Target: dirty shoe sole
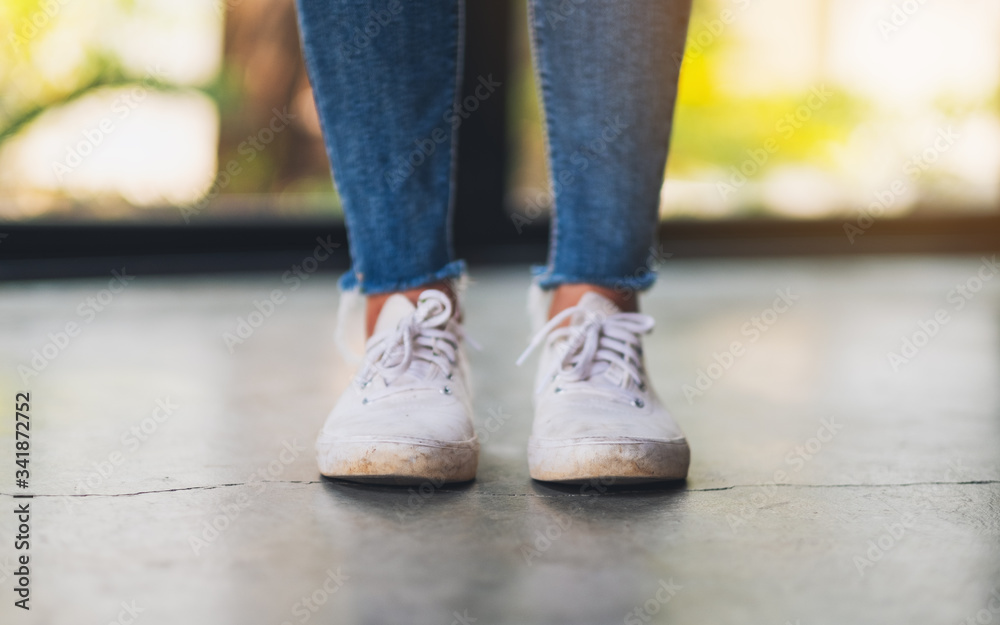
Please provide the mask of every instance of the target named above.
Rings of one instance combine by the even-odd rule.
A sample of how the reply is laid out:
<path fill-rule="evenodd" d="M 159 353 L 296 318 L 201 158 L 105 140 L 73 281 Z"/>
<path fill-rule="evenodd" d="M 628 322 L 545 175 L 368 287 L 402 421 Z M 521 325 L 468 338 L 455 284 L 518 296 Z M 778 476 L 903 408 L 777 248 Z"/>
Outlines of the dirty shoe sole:
<path fill-rule="evenodd" d="M 658 440 L 615 438 L 585 438 L 565 440 L 545 440 L 532 437 L 529 441 L 528 456 L 530 476 L 535 480 L 570 484 L 588 482 L 594 479 L 610 480 L 618 484 L 686 480 L 690 458 L 690 450 L 686 440 Z"/>
<path fill-rule="evenodd" d="M 360 438 L 325 440 L 321 438 L 317 443 L 317 459 L 321 474 L 327 477 L 350 481 L 399 485 L 414 485 L 426 482 L 439 483 L 461 482 L 473 480 L 477 470 L 479 446 L 477 439 L 455 443 L 442 443 L 438 441 Z"/>

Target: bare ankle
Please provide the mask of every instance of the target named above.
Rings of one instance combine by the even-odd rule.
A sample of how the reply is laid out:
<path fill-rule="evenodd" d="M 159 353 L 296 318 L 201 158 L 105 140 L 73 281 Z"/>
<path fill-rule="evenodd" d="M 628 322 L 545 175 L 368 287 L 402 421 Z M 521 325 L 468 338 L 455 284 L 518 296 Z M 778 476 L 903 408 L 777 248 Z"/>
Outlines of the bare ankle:
<path fill-rule="evenodd" d="M 432 289 L 441 291 L 447 295 L 457 310 L 457 297 L 450 281 L 441 281 L 410 289 L 371 295 L 366 298 L 366 337 L 372 337 L 376 322 L 386 300 L 393 295 L 402 294 L 415 305 L 417 304 L 420 294 L 426 290 Z"/>
<path fill-rule="evenodd" d="M 562 284 L 554 292 L 549 312 L 550 319 L 564 310 L 576 305 L 586 292 L 596 292 L 611 301 L 623 312 L 638 312 L 638 295 L 632 291 L 623 292 L 613 289 L 590 284 Z"/>

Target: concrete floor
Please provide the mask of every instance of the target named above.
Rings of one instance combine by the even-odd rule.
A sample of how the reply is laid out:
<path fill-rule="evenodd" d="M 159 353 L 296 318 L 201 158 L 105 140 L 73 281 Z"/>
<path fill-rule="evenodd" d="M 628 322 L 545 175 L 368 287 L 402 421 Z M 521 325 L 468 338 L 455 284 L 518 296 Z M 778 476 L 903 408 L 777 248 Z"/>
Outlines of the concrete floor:
<path fill-rule="evenodd" d="M 689 435 L 694 457 L 687 485 L 668 489 L 553 488 L 528 480 L 525 458 L 533 368 L 512 365 L 529 334 L 522 312 L 527 275 L 520 269 L 478 271 L 467 301 L 468 331 L 485 349 L 472 355 L 483 449 L 478 481 L 464 487 L 405 489 L 348 485 L 319 480 L 311 455 L 312 438 L 350 375 L 332 344 L 336 295 L 332 276 L 313 276 L 295 291 L 277 275 L 189 279 L 137 277 L 108 302 L 107 280 L 0 285 L 0 397 L 9 408 L 18 390 L 29 389 L 32 397 L 32 610 L 28 614 L 12 606 L 15 515 L 0 513 L 0 623 L 129 623 L 137 610 L 136 623 L 460 623 L 886 624 L 1000 623 L 1000 513 L 1000 280 L 992 280 L 969 300 L 948 294 L 982 270 L 978 257 L 826 260 L 668 262 L 644 306 L 659 322 L 646 348 L 653 380 Z M 287 299 L 230 354 L 223 337 L 276 288 Z M 0 425 L 0 510 L 13 508 L 13 419 L 8 408 Z M 71 321 L 81 330 L 26 384 L 17 373 Z M 900 351 L 905 336 L 922 345 L 907 363 L 893 367 L 886 353 Z M 941 309 L 949 318 L 926 343 L 915 332 Z M 769 312 L 778 289 L 798 298 L 786 313 Z"/>

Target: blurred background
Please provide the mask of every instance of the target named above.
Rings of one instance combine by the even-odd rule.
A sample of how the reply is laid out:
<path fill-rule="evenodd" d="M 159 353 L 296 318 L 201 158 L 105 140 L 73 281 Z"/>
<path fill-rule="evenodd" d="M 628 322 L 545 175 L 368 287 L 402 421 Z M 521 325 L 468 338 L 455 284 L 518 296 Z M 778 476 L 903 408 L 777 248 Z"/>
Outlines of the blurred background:
<path fill-rule="evenodd" d="M 823 224 L 827 252 L 858 251 L 844 224 L 860 227 L 871 252 L 880 232 L 918 232 L 926 238 L 906 251 L 930 251 L 936 232 L 948 231 L 973 247 L 990 247 L 996 241 L 1000 192 L 1000 4 L 989 0 L 695 0 L 660 211 L 678 238 L 759 237 L 777 232 L 815 234 L 808 224 Z M 243 228 L 343 223 L 340 205 L 330 177 L 309 84 L 300 55 L 292 0 L 3 0 L 0 17 L 6 36 L 0 47 L 0 223 L 9 226 L 202 226 Z M 458 231 L 475 244 L 544 242 L 541 223 L 535 236 L 521 237 L 509 215 L 548 211 L 543 128 L 528 51 L 524 0 L 499 3 L 470 3 L 467 77 L 491 73 L 503 80 L 502 97 L 489 101 L 462 127 Z M 38 239 L 25 238 L 6 247 L 13 256 L 39 254 Z M 269 122 L 285 109 L 290 114 L 275 132 Z M 867 216 L 882 221 L 869 233 Z M 712 247 L 680 247 L 692 253 Z"/>
<path fill-rule="evenodd" d="M 302 622 L 301 602 L 324 587 L 330 566 L 350 577 L 315 623 L 667 623 L 850 625 L 1000 622 L 1000 374 L 1000 116 L 1000 0 L 695 0 L 660 211 L 659 248 L 649 255 L 661 279 L 641 302 L 658 324 L 644 351 L 658 388 L 696 449 L 686 488 L 605 492 L 605 479 L 575 492 L 528 481 L 525 446 L 531 424 L 533 367 L 512 367 L 529 334 L 521 309 L 530 263 L 546 259 L 548 194 L 543 127 L 528 47 L 525 0 L 467 0 L 465 86 L 486 75 L 503 84 L 460 125 L 456 194 L 456 252 L 474 266 L 467 327 L 484 349 L 471 352 L 482 455 L 478 482 L 429 492 L 320 482 L 309 447 L 353 369 L 334 347 L 339 297 L 334 276 L 348 266 L 346 234 L 300 52 L 293 0 L 0 0 L 0 398 L 31 392 L 35 602 L 29 618 L 18 620 L 13 602 L 0 601 L 0 623 L 110 623 L 128 601 L 145 609 L 138 624 Z M 0 586 L 13 587 L 15 552 L 0 548 Z M 646 609 L 666 579 L 684 586 L 674 601 Z M 14 414 L 0 424 L 0 457 L 15 450 Z M 14 536 L 21 520 L 0 513 L 0 536 Z M 321 263 L 316 238 L 341 245 Z"/>

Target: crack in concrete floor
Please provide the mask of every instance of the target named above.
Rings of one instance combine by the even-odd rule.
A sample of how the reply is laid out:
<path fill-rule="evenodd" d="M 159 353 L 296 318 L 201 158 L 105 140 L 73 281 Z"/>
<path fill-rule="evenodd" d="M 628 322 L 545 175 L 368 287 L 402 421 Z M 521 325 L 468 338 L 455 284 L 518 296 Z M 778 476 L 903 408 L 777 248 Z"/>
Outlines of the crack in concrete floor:
<path fill-rule="evenodd" d="M 82 493 L 70 494 L 48 493 L 30 494 L 0 493 L 0 496 L 15 498 L 48 498 L 63 497 L 86 498 L 111 497 L 129 497 L 153 494 L 206 490 L 262 484 L 286 484 L 305 485 L 330 483 L 375 492 L 397 492 L 401 494 L 408 492 L 405 486 L 390 486 L 366 485 L 320 480 L 271 480 L 269 481 L 228 483 L 122 493 Z M 653 488 L 612 490 L 611 495 L 644 494 L 663 492 L 716 492 L 750 488 L 759 488 L 763 486 L 785 488 L 894 488 L 918 486 L 1000 485 L 1000 480 L 968 480 L 949 482 L 936 481 L 918 482 L 866 484 L 742 484 L 703 488 L 673 488 L 657 489 Z M 506 497 L 526 496 L 531 497 L 599 497 L 608 493 L 587 494 L 583 493 L 555 493 L 551 494 L 531 493 L 491 493 L 477 492 L 473 496 Z M 468 493 L 468 489 L 435 489 L 439 493 Z"/>

